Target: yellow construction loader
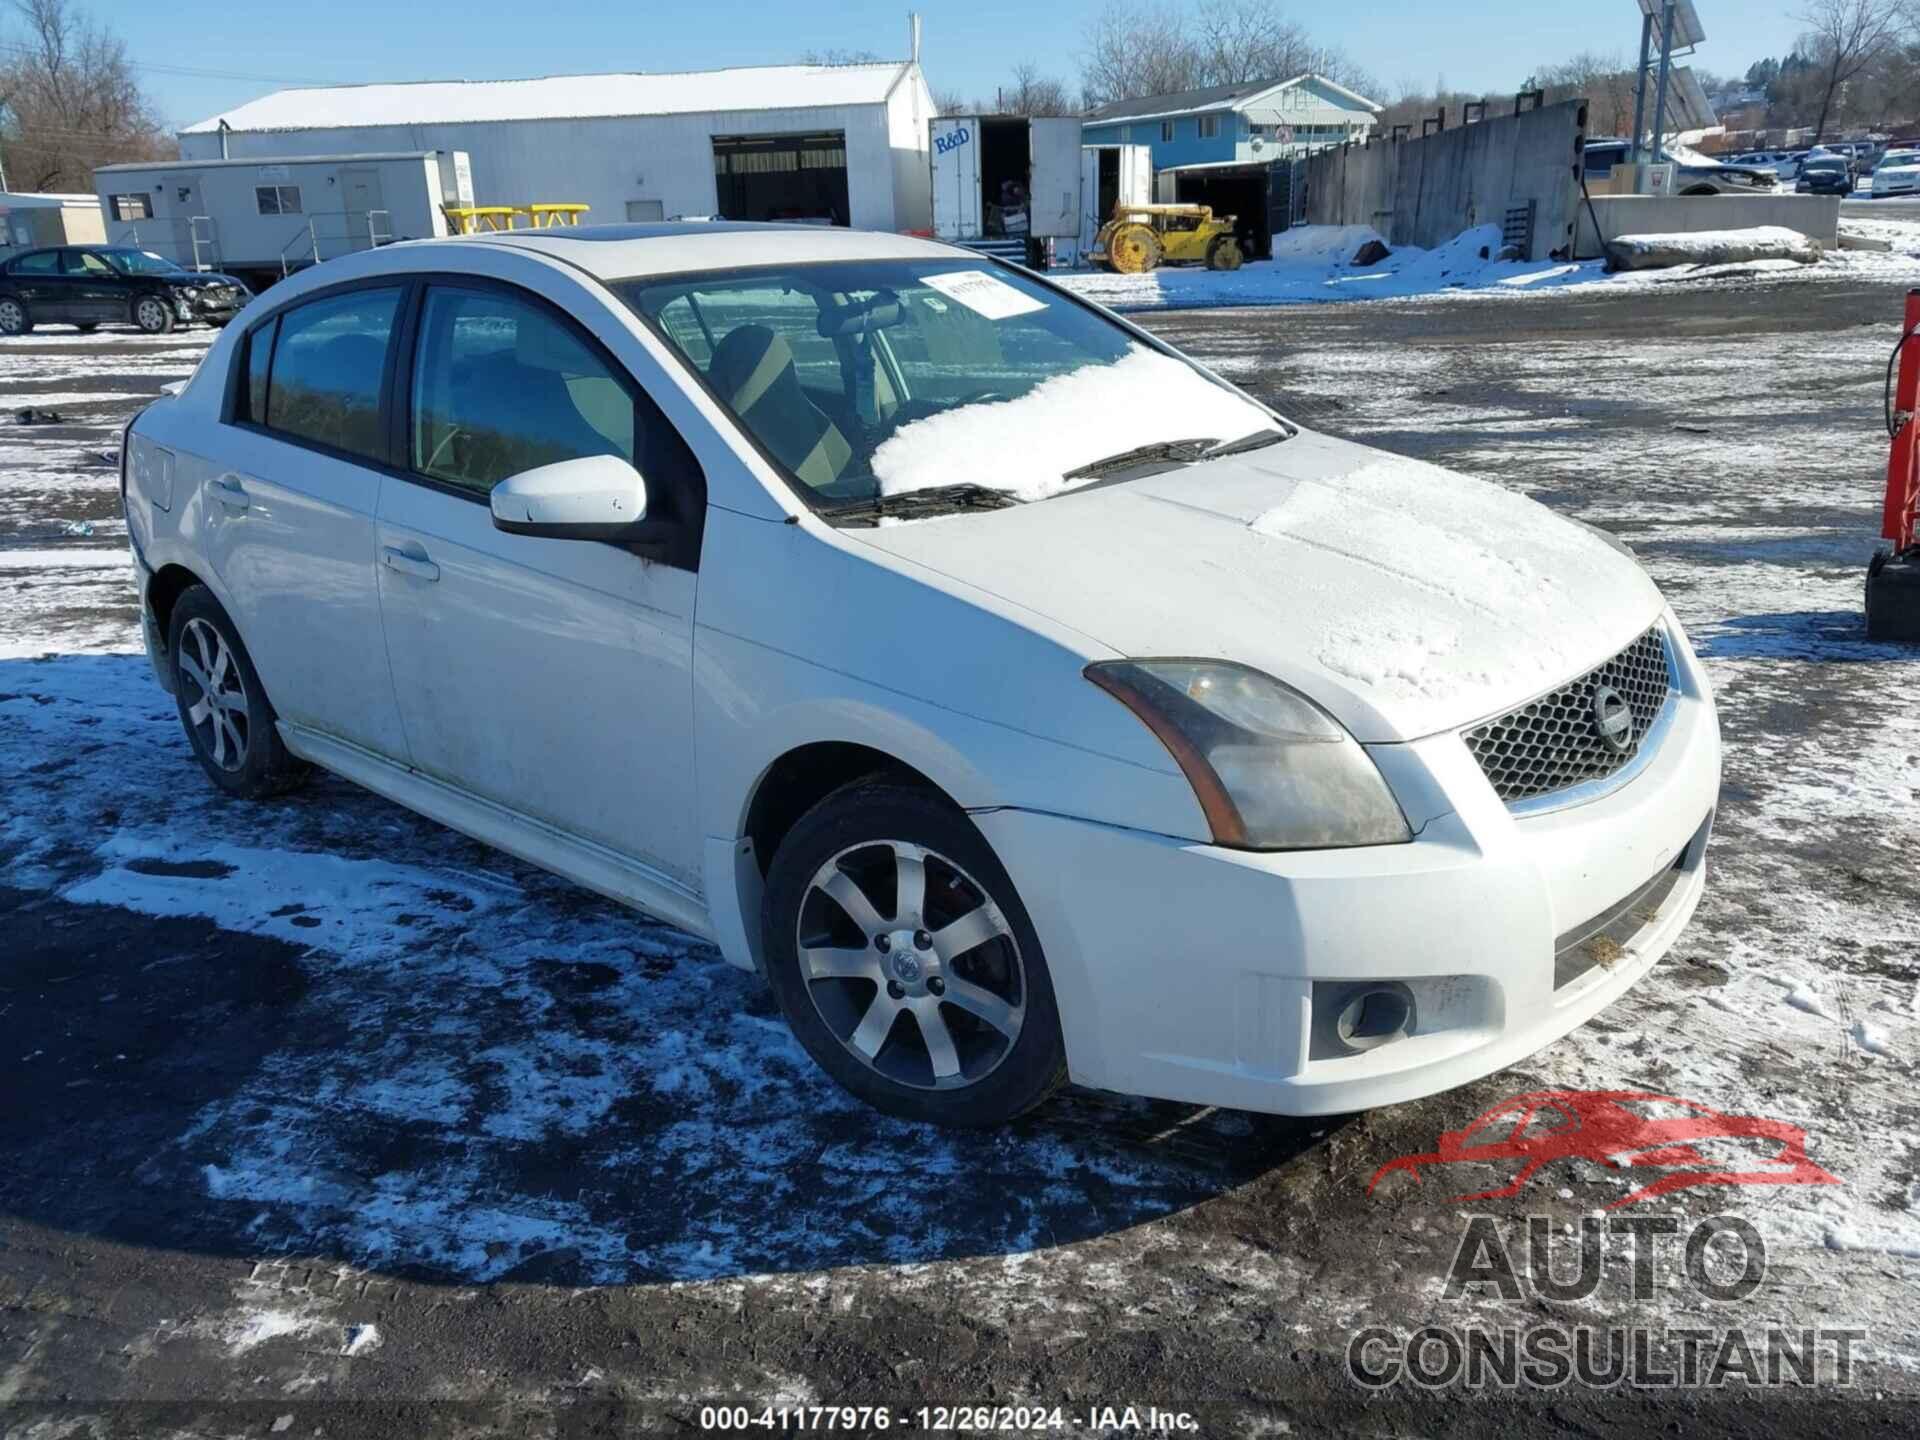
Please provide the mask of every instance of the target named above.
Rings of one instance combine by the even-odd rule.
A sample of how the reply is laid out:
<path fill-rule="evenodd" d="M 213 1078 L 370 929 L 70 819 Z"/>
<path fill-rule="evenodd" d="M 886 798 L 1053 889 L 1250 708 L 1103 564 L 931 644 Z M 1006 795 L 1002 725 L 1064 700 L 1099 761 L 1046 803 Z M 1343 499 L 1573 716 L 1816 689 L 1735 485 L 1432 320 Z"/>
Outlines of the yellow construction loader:
<path fill-rule="evenodd" d="M 1090 258 L 1093 263 L 1118 273 L 1131 274 L 1148 272 L 1162 264 L 1202 264 L 1211 270 L 1236 271 L 1245 260 L 1235 234 L 1233 216 L 1216 218 L 1210 206 L 1185 204 L 1122 205 L 1117 203 L 1112 218 L 1099 230 Z"/>

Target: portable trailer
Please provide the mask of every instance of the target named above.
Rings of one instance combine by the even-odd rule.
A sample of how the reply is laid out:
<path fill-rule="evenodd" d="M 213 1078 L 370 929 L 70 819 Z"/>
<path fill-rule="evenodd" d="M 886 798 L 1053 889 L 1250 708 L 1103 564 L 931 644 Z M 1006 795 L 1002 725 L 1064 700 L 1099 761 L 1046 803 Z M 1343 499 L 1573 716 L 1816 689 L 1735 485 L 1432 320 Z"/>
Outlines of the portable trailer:
<path fill-rule="evenodd" d="M 337 256 L 402 239 L 448 235 L 445 206 L 473 205 L 471 169 L 464 151 L 433 150 L 233 159 L 184 160 L 103 166 L 94 175 L 109 242 L 153 251 L 186 267 L 232 273 L 257 290 L 292 272 Z"/>
<path fill-rule="evenodd" d="M 930 120 L 933 233 L 934 237 L 1020 263 L 1042 265 L 1050 241 L 1077 244 L 1081 231 L 1081 122 L 1078 118 L 976 115 L 946 117 Z"/>
<path fill-rule="evenodd" d="M 1883 511 L 1882 538 L 1869 565 L 1865 595 L 1868 638 L 1872 640 L 1920 642 L 1920 419 L 1915 418 L 1920 409 L 1920 288 L 1907 294 L 1901 334 L 1888 364 L 1887 420 L 1891 444 Z"/>

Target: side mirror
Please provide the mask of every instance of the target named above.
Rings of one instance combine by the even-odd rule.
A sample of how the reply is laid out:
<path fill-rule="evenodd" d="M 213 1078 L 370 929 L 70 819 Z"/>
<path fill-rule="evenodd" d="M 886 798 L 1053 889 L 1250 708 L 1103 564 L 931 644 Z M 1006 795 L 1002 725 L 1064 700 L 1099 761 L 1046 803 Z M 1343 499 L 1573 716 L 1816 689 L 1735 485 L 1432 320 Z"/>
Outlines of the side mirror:
<path fill-rule="evenodd" d="M 619 456 L 597 455 L 553 463 L 513 475 L 495 485 L 489 495 L 494 527 L 507 532 L 551 538 L 614 541 L 633 539 L 646 516 L 647 496 L 644 479 L 634 467 Z"/>

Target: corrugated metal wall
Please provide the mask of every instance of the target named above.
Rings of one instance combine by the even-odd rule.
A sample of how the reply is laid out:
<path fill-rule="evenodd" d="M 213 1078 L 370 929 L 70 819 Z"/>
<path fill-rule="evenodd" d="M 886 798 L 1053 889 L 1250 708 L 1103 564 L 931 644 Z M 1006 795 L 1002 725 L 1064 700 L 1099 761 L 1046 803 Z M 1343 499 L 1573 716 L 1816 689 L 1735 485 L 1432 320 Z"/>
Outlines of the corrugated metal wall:
<path fill-rule="evenodd" d="M 631 200 L 659 200 L 665 216 L 714 214 L 717 206 L 712 137 L 842 130 L 847 138 L 850 218 L 856 228 L 899 231 L 928 224 L 925 83 L 915 75 L 903 80 L 888 105 L 721 112 L 671 116 L 485 122 L 230 133 L 229 156 L 240 158 L 437 149 L 467 151 L 471 157 L 476 204 L 587 203 L 591 222 L 624 222 Z M 181 135 L 182 154 L 190 159 L 218 158 L 221 143 L 217 134 Z"/>

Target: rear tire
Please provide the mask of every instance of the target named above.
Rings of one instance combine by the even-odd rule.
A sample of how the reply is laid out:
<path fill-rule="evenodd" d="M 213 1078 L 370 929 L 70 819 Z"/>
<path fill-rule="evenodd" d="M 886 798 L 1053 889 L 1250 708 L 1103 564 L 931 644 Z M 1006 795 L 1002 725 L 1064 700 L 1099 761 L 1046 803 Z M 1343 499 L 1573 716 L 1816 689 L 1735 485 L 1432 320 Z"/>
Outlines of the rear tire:
<path fill-rule="evenodd" d="M 288 792 L 307 780 L 310 768 L 287 751 L 278 734 L 275 714 L 251 660 L 229 616 L 206 586 L 190 586 L 175 603 L 169 626 L 169 650 L 177 709 L 196 757 L 215 786 L 236 798 L 259 799 Z"/>
<path fill-rule="evenodd" d="M 998 1127 L 1040 1104 L 1065 1080 L 1066 1066 L 1055 998 L 1036 933 L 1004 868 L 967 816 L 939 796 L 909 784 L 872 777 L 844 787 L 819 802 L 795 824 L 773 855 L 763 906 L 763 949 L 772 988 L 798 1040 L 829 1075 L 872 1107 L 902 1118 L 958 1127 Z"/>
<path fill-rule="evenodd" d="M 76 323 L 76 329 L 81 333 L 86 334 L 90 334 L 94 332 L 98 329 L 98 322 L 85 322 L 83 323 Z"/>
<path fill-rule="evenodd" d="M 0 336 L 17 336 L 31 333 L 34 328 L 34 323 L 25 302 L 12 296 L 0 297 Z"/>
<path fill-rule="evenodd" d="M 170 333 L 175 327 L 174 309 L 160 296 L 150 294 L 139 297 L 134 303 L 133 312 L 134 322 L 143 333 L 154 335 Z"/>

